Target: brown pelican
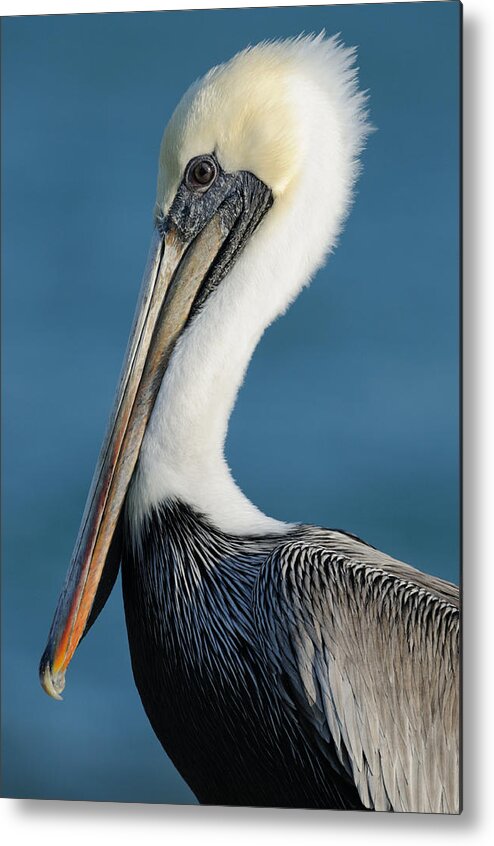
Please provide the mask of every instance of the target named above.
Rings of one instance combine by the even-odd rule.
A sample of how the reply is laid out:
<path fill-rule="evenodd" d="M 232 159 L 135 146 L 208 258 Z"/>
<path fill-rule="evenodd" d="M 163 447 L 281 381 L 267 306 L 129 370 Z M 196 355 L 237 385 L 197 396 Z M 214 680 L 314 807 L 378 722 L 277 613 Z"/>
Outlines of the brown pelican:
<path fill-rule="evenodd" d="M 188 90 L 168 124 L 161 147 L 154 238 L 116 402 L 91 489 L 73 557 L 40 666 L 41 683 L 50 695 L 59 699 L 73 651 L 104 605 L 121 562 L 126 617 L 134 676 L 147 716 L 166 751 L 201 803 L 458 813 L 458 588 L 402 563 L 345 532 L 279 522 L 264 515 L 244 496 L 230 475 L 223 450 L 229 416 L 251 355 L 263 331 L 286 308 L 332 249 L 350 206 L 361 151 L 367 135 L 366 98 L 358 89 L 354 51 L 321 36 L 257 45 L 214 68 Z"/>

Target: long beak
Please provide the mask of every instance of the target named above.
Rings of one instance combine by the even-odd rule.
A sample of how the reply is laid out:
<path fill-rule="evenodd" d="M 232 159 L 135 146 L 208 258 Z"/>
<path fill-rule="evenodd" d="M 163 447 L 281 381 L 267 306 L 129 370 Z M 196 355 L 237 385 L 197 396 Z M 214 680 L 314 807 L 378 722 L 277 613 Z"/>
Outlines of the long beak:
<path fill-rule="evenodd" d="M 217 256 L 228 234 L 218 212 L 191 242 L 186 242 L 172 225 L 163 238 L 156 233 L 153 240 L 143 282 L 141 295 L 110 423 L 97 465 L 68 574 L 53 620 L 46 648 L 40 663 L 40 678 L 44 691 L 58 700 L 65 684 L 65 672 L 80 640 L 94 615 L 95 600 L 116 531 L 126 494 L 137 462 L 142 441 L 166 367 L 177 339 L 187 321 L 206 274 Z"/>

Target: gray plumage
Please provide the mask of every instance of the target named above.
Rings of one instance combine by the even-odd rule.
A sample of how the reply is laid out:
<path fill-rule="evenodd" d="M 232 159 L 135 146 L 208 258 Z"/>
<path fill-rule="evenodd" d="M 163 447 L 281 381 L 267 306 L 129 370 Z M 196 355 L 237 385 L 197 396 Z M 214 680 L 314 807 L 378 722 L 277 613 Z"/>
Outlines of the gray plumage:
<path fill-rule="evenodd" d="M 244 537 L 224 534 L 184 504 L 168 503 L 148 517 L 139 540 L 128 536 L 123 561 L 124 595 L 135 680 L 151 723 L 160 741 L 201 802 L 208 803 L 347 808 L 455 813 L 459 811 L 458 755 L 458 588 L 399 562 L 342 532 L 299 526 L 282 536 Z"/>
<path fill-rule="evenodd" d="M 336 745 L 338 758 L 354 781 L 364 805 L 380 810 L 456 813 L 459 805 L 458 786 L 458 658 L 459 650 L 458 591 L 454 586 L 423 574 L 353 539 L 329 531 L 309 539 L 290 543 L 276 549 L 261 569 L 255 595 L 256 618 L 263 643 L 276 673 L 288 673 L 296 706 L 304 711 L 323 741 L 331 735 Z"/>

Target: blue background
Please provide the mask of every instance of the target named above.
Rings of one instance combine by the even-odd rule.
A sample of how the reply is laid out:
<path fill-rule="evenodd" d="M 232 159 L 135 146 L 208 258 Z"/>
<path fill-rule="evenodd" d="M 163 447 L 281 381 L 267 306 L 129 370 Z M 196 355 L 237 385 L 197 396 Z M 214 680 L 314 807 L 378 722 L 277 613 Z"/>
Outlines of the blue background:
<path fill-rule="evenodd" d="M 361 85 L 370 90 L 371 118 L 378 131 L 370 138 L 356 202 L 337 251 L 285 317 L 268 331 L 255 355 L 231 422 L 227 451 L 234 474 L 251 499 L 274 517 L 348 529 L 398 558 L 456 582 L 459 562 L 458 362 L 459 286 L 459 4 L 426 2 L 414 4 L 20 18 L 4 20 L 2 40 L 3 112 L 3 630 L 3 796 L 190 803 L 194 799 L 163 753 L 148 724 L 132 681 L 119 585 L 72 663 L 63 705 L 47 698 L 38 685 L 37 666 L 74 542 L 121 365 L 150 235 L 159 143 L 166 120 L 186 87 L 206 70 L 251 42 L 323 29 L 358 47 Z"/>

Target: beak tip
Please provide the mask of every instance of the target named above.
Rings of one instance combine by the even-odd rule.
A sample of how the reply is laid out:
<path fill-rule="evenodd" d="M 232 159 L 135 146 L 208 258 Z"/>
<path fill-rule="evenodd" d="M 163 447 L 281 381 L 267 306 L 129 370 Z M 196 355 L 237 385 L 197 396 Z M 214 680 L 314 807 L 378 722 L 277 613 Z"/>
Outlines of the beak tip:
<path fill-rule="evenodd" d="M 61 694 L 65 686 L 65 672 L 54 672 L 51 663 L 47 649 L 42 658 L 40 664 L 39 674 L 41 686 L 50 697 L 59 701 L 63 700 Z"/>

